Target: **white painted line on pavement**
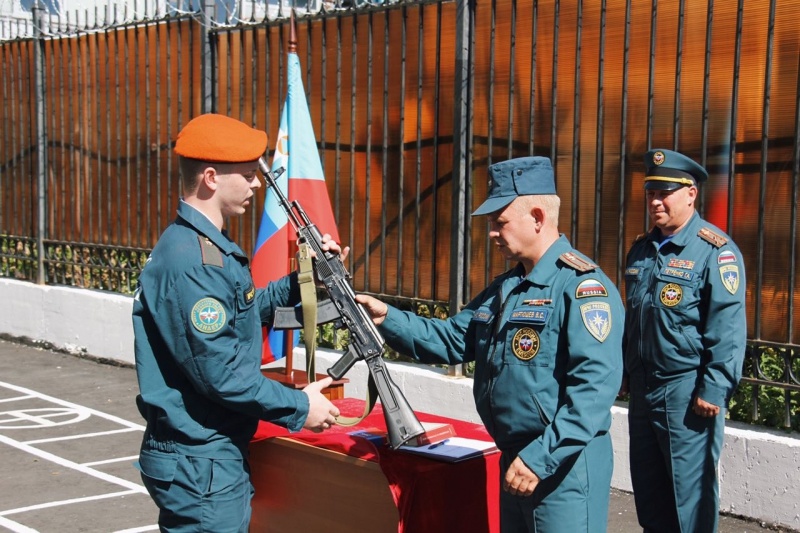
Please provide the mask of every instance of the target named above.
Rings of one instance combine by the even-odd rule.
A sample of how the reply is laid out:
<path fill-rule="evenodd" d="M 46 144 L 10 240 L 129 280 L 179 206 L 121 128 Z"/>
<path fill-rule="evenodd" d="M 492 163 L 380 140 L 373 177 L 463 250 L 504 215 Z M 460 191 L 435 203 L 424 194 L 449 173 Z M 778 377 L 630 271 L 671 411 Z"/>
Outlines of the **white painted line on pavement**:
<path fill-rule="evenodd" d="M 10 530 L 15 533 L 38 533 L 38 531 L 18 523 L 11 520 L 6 519 L 0 516 L 0 525 Z"/>
<path fill-rule="evenodd" d="M 156 523 L 155 525 L 146 526 L 135 528 L 120 530 L 113 533 L 141 533 L 149 531 L 157 531 L 160 529 Z"/>
<path fill-rule="evenodd" d="M 60 405 L 88 411 L 92 414 L 131 428 L 137 429 L 144 431 L 145 427 L 143 426 L 109 414 L 82 406 L 43 394 L 24 388 L 0 381 L 0 387 L 4 387 L 25 394 L 29 394 L 41 399 Z"/>
<path fill-rule="evenodd" d="M 24 441 L 25 444 L 36 444 L 79 439 L 100 436 L 104 436 L 135 431 L 140 431 L 136 428 L 124 428 L 126 429 L 112 430 L 103 432 L 87 433 L 83 434 L 66 436 L 50 438 L 34 440 Z"/>
<path fill-rule="evenodd" d="M 6 516 L 26 512 L 61 506 L 100 500 L 104 499 L 113 498 L 134 494 L 138 491 L 119 491 L 121 492 L 110 493 L 80 498 L 51 502 L 2 511 L 0 512 L 0 516 Z"/>
<path fill-rule="evenodd" d="M 53 454 L 14 440 L 5 436 L 0 434 L 0 442 L 57 464 L 114 484 L 119 485 L 135 492 L 145 494 L 147 493 L 146 489 L 142 486 L 124 479 L 101 472 L 72 461 L 59 457 Z"/>
<path fill-rule="evenodd" d="M 93 462 L 82 463 L 83 466 L 94 466 L 104 464 L 108 464 L 127 461 L 133 461 L 138 460 L 139 456 L 135 455 L 136 456 L 130 456 Z"/>
<path fill-rule="evenodd" d="M 35 398 L 35 396 L 33 395 L 24 395 L 22 396 L 12 397 L 10 398 L 0 399 L 0 403 L 15 401 L 17 401 L 27 399 Z"/>

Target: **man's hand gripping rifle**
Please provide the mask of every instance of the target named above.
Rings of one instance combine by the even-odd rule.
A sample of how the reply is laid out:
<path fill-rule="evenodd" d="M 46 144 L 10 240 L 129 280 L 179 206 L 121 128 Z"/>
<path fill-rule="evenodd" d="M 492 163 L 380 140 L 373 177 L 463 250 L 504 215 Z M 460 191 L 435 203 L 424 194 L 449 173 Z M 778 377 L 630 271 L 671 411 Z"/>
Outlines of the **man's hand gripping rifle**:
<path fill-rule="evenodd" d="M 264 157 L 259 159 L 259 166 L 268 186 L 272 188 L 296 233 L 299 243 L 307 243 L 315 254 L 313 261 L 314 272 L 327 291 L 330 299 L 319 306 L 318 323 L 334 321 L 337 328 L 347 328 L 350 332 L 350 340 L 347 352 L 328 370 L 328 374 L 335 379 L 341 379 L 358 360 L 365 360 L 383 409 L 390 445 L 394 450 L 412 438 L 424 433 L 424 429 L 400 390 L 390 377 L 382 356 L 384 352 L 384 340 L 364 308 L 356 302 L 354 292 L 349 283 L 350 276 L 339 256 L 322 249 L 322 236 L 297 201 L 289 201 L 278 186 L 276 181 L 277 177 L 271 172 Z M 302 326 L 302 313 L 298 309 L 277 309 L 273 327 L 277 329 L 296 329 Z"/>

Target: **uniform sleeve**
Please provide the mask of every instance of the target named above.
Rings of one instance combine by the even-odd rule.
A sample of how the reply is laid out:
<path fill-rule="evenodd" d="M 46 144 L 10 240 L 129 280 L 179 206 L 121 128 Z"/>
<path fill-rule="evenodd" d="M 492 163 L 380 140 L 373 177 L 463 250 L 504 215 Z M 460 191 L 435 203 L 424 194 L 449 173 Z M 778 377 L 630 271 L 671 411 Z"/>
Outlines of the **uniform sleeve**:
<path fill-rule="evenodd" d="M 154 321 L 162 331 L 163 337 L 173 343 L 168 351 L 176 356 L 178 365 L 197 393 L 226 408 L 281 425 L 293 431 L 301 429 L 309 410 L 307 396 L 301 391 L 293 390 L 266 378 L 260 373 L 260 355 L 254 356 L 253 350 L 260 354 L 261 336 L 257 321 L 237 325 L 237 291 L 222 269 L 197 267 L 180 276 L 154 312 Z"/>
<path fill-rule="evenodd" d="M 421 317 L 407 311 L 402 311 L 390 306 L 385 321 L 379 326 L 379 331 L 384 335 L 386 343 L 394 350 L 425 363 L 454 365 L 464 362 L 466 332 L 472 314 L 471 310 L 466 309 L 455 316 L 447 319 L 442 319 Z"/>
<path fill-rule="evenodd" d="M 609 430 L 611 418 L 610 411 L 620 386 L 622 374 L 622 341 L 624 325 L 624 311 L 617 289 L 606 278 L 603 282 L 608 292 L 608 297 L 574 298 L 575 287 L 568 288 L 564 295 L 565 307 L 561 329 L 566 339 L 565 343 L 566 353 L 559 355 L 565 358 L 566 367 L 556 412 L 551 422 L 540 437 L 534 440 L 519 453 L 520 459 L 542 479 L 549 477 L 564 463 L 582 451 L 591 440 Z"/>
<path fill-rule="evenodd" d="M 712 255 L 707 269 L 706 292 L 704 296 L 707 301 L 705 326 L 701 333 L 703 338 L 702 371 L 702 379 L 696 394 L 705 401 L 717 406 L 726 406 L 741 377 L 743 361 L 746 347 L 747 329 L 745 305 L 745 273 L 740 251 L 729 244 L 719 249 L 717 253 Z"/>

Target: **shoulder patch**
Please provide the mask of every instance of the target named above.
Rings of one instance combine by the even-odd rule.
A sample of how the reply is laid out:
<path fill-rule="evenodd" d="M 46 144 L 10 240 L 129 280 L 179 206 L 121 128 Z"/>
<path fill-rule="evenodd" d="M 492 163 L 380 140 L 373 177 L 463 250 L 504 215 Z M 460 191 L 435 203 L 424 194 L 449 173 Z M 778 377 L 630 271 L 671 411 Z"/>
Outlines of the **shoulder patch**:
<path fill-rule="evenodd" d="M 698 236 L 705 240 L 713 245 L 718 248 L 726 244 L 728 241 L 724 236 L 720 235 L 709 228 L 705 227 L 698 231 Z"/>
<path fill-rule="evenodd" d="M 214 298 L 207 297 L 199 300 L 195 303 L 191 311 L 191 321 L 193 326 L 202 333 L 210 334 L 218 331 L 222 329 L 226 322 L 226 311 L 222 304 Z"/>
<path fill-rule="evenodd" d="M 587 272 L 597 268 L 599 266 L 583 258 L 572 252 L 565 252 L 559 256 L 559 259 L 569 266 L 578 271 L 583 272 Z"/>
<path fill-rule="evenodd" d="M 598 279 L 586 279 L 579 284 L 576 290 L 575 298 L 577 299 L 591 297 L 608 297 L 608 292 L 604 285 Z"/>
<path fill-rule="evenodd" d="M 219 248 L 215 245 L 207 238 L 201 235 L 198 235 L 198 239 L 200 246 L 203 265 L 208 265 L 220 267 L 223 267 L 223 255 Z"/>

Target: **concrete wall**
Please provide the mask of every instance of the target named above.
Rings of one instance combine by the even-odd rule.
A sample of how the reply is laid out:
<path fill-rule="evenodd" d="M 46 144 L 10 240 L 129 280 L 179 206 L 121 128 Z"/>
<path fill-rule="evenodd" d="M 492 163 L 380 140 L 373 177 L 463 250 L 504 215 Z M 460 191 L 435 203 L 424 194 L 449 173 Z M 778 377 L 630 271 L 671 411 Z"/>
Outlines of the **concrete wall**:
<path fill-rule="evenodd" d="M 132 302 L 130 297 L 80 289 L 44 286 L 0 278 L 0 334 L 46 342 L 58 349 L 132 364 L 134 360 L 132 327 L 130 317 Z M 755 431 L 753 427 L 729 422 L 720 467 L 721 511 L 800 530 L 800 435 L 763 430 Z M 415 410 L 475 422 L 480 422 L 472 400 L 472 379 L 447 377 L 444 370 L 420 365 L 390 363 L 393 378 Z M 627 448 L 627 410 L 623 404 L 612 407 L 613 421 L 611 430 L 615 448 L 614 487 L 627 491 L 631 490 Z M 367 371 L 364 363 L 358 363 L 347 375 L 346 396 L 361 398 L 366 396 Z M 323 372 L 338 359 L 339 354 L 325 350 L 317 350 L 317 372 Z M 294 367 L 305 368 L 305 352 L 299 347 L 294 354 Z M 281 367 L 283 363 L 279 361 L 271 366 Z"/>

